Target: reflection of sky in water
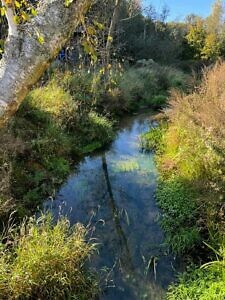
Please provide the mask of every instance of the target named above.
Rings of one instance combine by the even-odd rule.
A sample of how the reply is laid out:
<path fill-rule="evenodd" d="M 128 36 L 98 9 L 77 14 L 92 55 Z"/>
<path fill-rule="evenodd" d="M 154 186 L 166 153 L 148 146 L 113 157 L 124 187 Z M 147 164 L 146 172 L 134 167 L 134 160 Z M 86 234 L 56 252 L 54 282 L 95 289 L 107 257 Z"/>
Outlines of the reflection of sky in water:
<path fill-rule="evenodd" d="M 117 300 L 162 299 L 167 285 L 173 281 L 174 269 L 178 263 L 172 257 L 167 255 L 167 249 L 163 246 L 164 238 L 163 234 L 158 223 L 159 210 L 156 205 L 154 196 L 156 185 L 157 174 L 152 154 L 140 153 L 138 145 L 138 136 L 149 129 L 149 118 L 145 115 L 129 118 L 124 123 L 109 151 L 103 152 L 91 157 L 86 157 L 75 173 L 71 175 L 66 183 L 62 187 L 53 203 L 47 202 L 46 207 L 51 206 L 53 212 L 58 213 L 59 206 L 63 206 L 62 212 L 69 215 L 71 223 L 80 222 L 87 225 L 91 219 L 93 228 L 95 228 L 94 235 L 100 243 L 99 254 L 94 261 L 94 266 L 100 269 L 106 266 L 110 269 L 114 268 L 109 278 L 114 280 L 115 288 L 108 288 L 100 299 Z M 156 279 L 155 281 L 152 263 L 146 275 L 146 269 L 152 256 L 152 262 L 157 256 Z"/>

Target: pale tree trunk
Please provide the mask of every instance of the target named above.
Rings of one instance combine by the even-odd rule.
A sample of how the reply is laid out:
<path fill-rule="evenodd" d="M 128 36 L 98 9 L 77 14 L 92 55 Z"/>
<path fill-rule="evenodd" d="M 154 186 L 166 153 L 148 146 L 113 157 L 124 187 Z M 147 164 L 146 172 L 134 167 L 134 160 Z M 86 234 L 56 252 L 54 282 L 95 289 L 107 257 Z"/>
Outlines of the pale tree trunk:
<path fill-rule="evenodd" d="M 37 9 L 37 16 L 33 18 L 25 24 L 16 26 L 12 21 L 13 14 L 9 7 L 7 10 L 7 15 L 9 27 L 9 34 L 5 46 L 5 51 L 3 57 L 0 61 L 0 126 L 15 112 L 31 88 L 38 80 L 47 68 L 52 60 L 58 53 L 68 40 L 79 24 L 83 14 L 84 15 L 94 0 L 74 0 L 69 7 L 65 7 L 64 0 L 41 0 Z M 38 41 L 38 36 L 43 38 L 44 42 Z M 5 0 L 1 0 L 3 5 Z"/>

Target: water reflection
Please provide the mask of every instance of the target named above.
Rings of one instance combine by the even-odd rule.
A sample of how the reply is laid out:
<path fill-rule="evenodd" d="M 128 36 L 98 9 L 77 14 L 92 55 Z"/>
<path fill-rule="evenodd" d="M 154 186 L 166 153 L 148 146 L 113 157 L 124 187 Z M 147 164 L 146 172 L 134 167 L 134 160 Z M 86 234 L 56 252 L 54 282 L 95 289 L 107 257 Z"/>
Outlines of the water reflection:
<path fill-rule="evenodd" d="M 91 221 L 91 225 L 94 229 L 94 236 L 100 241 L 99 254 L 95 259 L 93 264 L 98 269 L 106 267 L 111 271 L 107 277 L 108 287 L 99 298 L 103 300 L 120 300 L 163 299 L 167 285 L 173 281 L 175 271 L 178 267 L 178 263 L 173 257 L 168 255 L 166 248 L 163 244 L 164 236 L 158 222 L 159 209 L 156 204 L 154 196 L 156 186 L 157 174 L 152 154 L 140 153 L 138 136 L 148 130 L 151 119 L 146 115 L 126 119 L 116 139 L 108 151 L 86 158 L 71 176 L 58 193 L 53 205 L 47 202 L 46 207 L 51 206 L 52 211 L 57 214 L 59 206 L 63 207 L 62 213 L 68 214 L 72 223 L 79 222 L 87 224 Z"/>

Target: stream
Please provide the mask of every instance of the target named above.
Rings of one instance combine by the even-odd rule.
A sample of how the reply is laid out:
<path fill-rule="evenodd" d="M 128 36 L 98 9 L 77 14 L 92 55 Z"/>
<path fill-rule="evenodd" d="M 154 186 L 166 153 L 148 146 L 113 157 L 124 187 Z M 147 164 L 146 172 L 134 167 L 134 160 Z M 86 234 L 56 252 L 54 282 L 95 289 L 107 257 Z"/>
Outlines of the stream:
<path fill-rule="evenodd" d="M 157 173 L 153 153 L 143 153 L 139 146 L 139 136 L 149 130 L 149 126 L 153 123 L 150 113 L 125 118 L 115 139 L 109 149 L 87 157 L 78 165 L 56 195 L 56 200 L 45 202 L 45 209 L 51 210 L 55 216 L 60 213 L 68 216 L 72 224 L 79 222 L 92 228 L 93 235 L 97 240 L 99 252 L 94 258 L 91 265 L 101 273 L 104 290 L 98 299 L 103 300 L 139 300 L 143 299 L 154 300 L 163 299 L 167 288 L 175 280 L 175 276 L 181 267 L 181 262 L 170 254 L 164 243 L 165 237 L 159 223 L 159 217 L 160 211 L 156 204 L 155 193 L 157 182 Z"/>

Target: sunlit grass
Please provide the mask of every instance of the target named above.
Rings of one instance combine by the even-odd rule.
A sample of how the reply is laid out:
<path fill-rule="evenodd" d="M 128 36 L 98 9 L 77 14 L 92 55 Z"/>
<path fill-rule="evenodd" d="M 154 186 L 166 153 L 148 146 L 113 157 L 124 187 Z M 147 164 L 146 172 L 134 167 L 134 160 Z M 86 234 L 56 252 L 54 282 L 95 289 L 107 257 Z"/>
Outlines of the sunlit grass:
<path fill-rule="evenodd" d="M 53 227 L 53 221 L 51 216 L 47 215 L 38 219 L 32 218 L 22 223 L 19 232 L 10 229 L 1 246 L 0 265 L 0 291 L 1 299 L 85 299 L 92 299 L 97 289 L 97 284 L 92 274 L 86 272 L 85 263 L 96 247 L 86 240 L 87 231 L 80 223 L 71 228 L 69 221 L 65 218 L 60 219 Z"/>

